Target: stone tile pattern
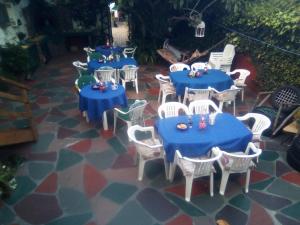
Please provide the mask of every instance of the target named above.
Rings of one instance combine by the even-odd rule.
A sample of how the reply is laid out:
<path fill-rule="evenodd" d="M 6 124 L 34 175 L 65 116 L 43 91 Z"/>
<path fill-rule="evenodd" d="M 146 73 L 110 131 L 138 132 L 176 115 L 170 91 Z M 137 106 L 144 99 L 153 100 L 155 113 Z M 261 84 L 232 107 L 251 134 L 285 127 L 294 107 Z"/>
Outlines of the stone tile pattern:
<path fill-rule="evenodd" d="M 146 166 L 143 181 L 137 181 L 137 168 L 134 162 L 135 148 L 133 144 L 128 142 L 125 124 L 118 122 L 117 136 L 112 134 L 113 115 L 108 111 L 109 132 L 103 131 L 101 121 L 96 124 L 88 124 L 79 111 L 77 93 L 72 91 L 74 82 L 77 77 L 76 70 L 72 67 L 71 62 L 78 59 L 83 61 L 85 57 L 84 53 L 76 54 L 72 53 L 56 58 L 37 70 L 34 81 L 28 83 L 31 87 L 30 97 L 34 102 L 33 109 L 39 132 L 39 140 L 35 143 L 23 144 L 13 147 L 27 159 L 19 170 L 17 179 L 18 188 L 10 197 L 0 203 L 0 224 L 35 224 L 58 225 L 70 224 L 75 225 L 125 225 L 146 225 L 163 224 L 172 225 L 213 224 L 218 219 L 224 219 L 232 225 L 277 224 L 299 224 L 300 176 L 286 162 L 284 149 L 277 140 L 266 139 L 264 152 L 256 169 L 252 173 L 249 193 L 245 194 L 243 190 L 244 177 L 239 175 L 230 177 L 224 198 L 218 194 L 220 175 L 215 175 L 215 197 L 209 197 L 208 180 L 200 179 L 194 183 L 191 202 L 187 203 L 184 199 L 185 182 L 181 174 L 177 173 L 173 184 L 164 179 L 164 165 L 160 162 L 149 162 Z M 158 73 L 168 74 L 168 65 L 145 66 L 141 65 L 139 72 L 139 83 L 141 92 L 137 95 L 134 87 L 127 86 L 127 96 L 133 99 L 144 98 L 150 101 L 145 113 L 147 125 L 153 125 L 156 118 L 157 101 L 159 86 L 153 76 Z M 246 99 L 244 103 L 237 100 L 237 115 L 243 114 L 251 108 L 255 96 L 250 89 L 246 89 Z M 107 214 L 101 216 L 101 211 Z M 242 63 L 243 68 L 248 64 Z"/>

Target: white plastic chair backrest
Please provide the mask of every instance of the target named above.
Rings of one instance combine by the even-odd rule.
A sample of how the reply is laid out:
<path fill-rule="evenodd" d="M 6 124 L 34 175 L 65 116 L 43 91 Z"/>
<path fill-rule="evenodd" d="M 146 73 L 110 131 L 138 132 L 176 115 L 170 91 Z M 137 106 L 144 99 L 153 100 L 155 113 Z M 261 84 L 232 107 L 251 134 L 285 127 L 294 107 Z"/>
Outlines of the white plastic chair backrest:
<path fill-rule="evenodd" d="M 145 100 L 137 100 L 129 107 L 128 116 L 129 114 L 129 118 L 132 124 L 136 124 L 137 123 L 143 119 L 143 116 L 144 110 L 147 104 L 147 101 Z"/>
<path fill-rule="evenodd" d="M 149 150 L 162 147 L 162 144 L 160 143 L 155 143 L 158 141 L 154 141 L 155 139 L 155 135 L 154 128 L 153 126 L 143 127 L 139 125 L 133 125 L 128 128 L 127 132 L 129 139 L 136 143 L 137 145 L 137 151 L 140 151 L 140 147 L 141 148 L 145 149 L 145 147 L 150 149 Z M 147 133 L 147 138 L 140 140 L 137 139 L 137 132 L 144 133 L 144 134 Z M 149 132 L 150 136 L 148 138 L 148 134 Z M 147 143 L 147 140 L 151 140 L 149 141 Z"/>
<path fill-rule="evenodd" d="M 190 70 L 190 66 L 186 64 L 182 63 L 175 63 L 171 65 L 170 65 L 169 69 L 171 73 L 172 72 L 187 70 Z"/>
<path fill-rule="evenodd" d="M 227 44 L 224 49 L 223 54 L 223 58 L 233 58 L 235 54 L 235 46 L 231 44 Z"/>
<path fill-rule="evenodd" d="M 223 113 L 222 112 L 218 107 L 212 100 L 207 99 L 205 100 L 196 100 L 191 102 L 189 106 L 189 110 L 190 114 L 209 114 L 211 111 L 212 113 L 211 109 L 215 112 L 219 113 Z"/>
<path fill-rule="evenodd" d="M 86 63 L 83 63 L 79 61 L 76 61 L 72 62 L 72 64 L 76 69 L 80 76 L 82 76 L 82 71 L 85 71 L 89 70 L 85 67 L 86 65 Z"/>
<path fill-rule="evenodd" d="M 203 159 L 195 159 L 186 157 L 182 157 L 182 156 L 178 150 L 176 150 L 176 160 L 181 161 L 188 161 L 193 167 L 193 177 L 198 177 L 206 175 L 208 175 L 212 172 L 215 172 L 214 169 L 213 165 L 216 160 L 220 159 L 220 158 L 222 155 L 222 151 L 218 149 L 216 149 L 212 155 L 211 157 L 203 157 Z"/>
<path fill-rule="evenodd" d="M 182 103 L 176 102 L 168 102 L 159 106 L 158 110 L 158 114 L 161 119 L 170 117 L 174 117 L 180 115 L 180 113 L 184 113 L 184 114 L 188 115 L 189 113 L 188 107 Z"/>
<path fill-rule="evenodd" d="M 229 153 L 223 150 L 223 154 L 220 160 L 222 165 L 224 169 L 229 171 L 232 172 L 246 172 L 249 168 L 250 167 L 254 165 L 252 161 L 252 160 L 257 158 L 262 153 L 261 149 L 257 148 L 252 142 L 249 142 L 249 143 L 244 154 L 238 153 Z M 251 155 L 251 151 L 253 152 Z"/>
<path fill-rule="evenodd" d="M 210 97 L 210 89 L 197 89 L 186 87 L 184 96 L 183 103 L 186 104 L 186 101 L 189 100 L 189 102 L 196 101 L 194 100 L 209 99 Z"/>
<path fill-rule="evenodd" d="M 119 70 L 121 74 L 122 73 L 123 73 L 123 77 L 121 76 L 120 78 L 127 81 L 132 81 L 136 79 L 137 77 L 137 73 L 138 67 L 133 65 L 126 65 L 122 67 L 123 68 Z"/>
<path fill-rule="evenodd" d="M 165 90 L 171 88 L 173 89 L 173 85 L 171 83 L 169 76 L 165 76 L 161 74 L 156 74 L 155 76 L 159 83 L 160 87 L 161 90 Z"/>
<path fill-rule="evenodd" d="M 251 119 L 252 118 L 255 120 L 251 128 L 251 130 L 253 134 L 253 139 L 260 139 L 261 135 L 262 135 L 263 131 L 269 128 L 271 124 L 271 120 L 266 116 L 262 114 L 256 113 L 248 113 L 243 116 L 239 117 L 236 118 L 242 121 Z"/>
<path fill-rule="evenodd" d="M 213 68 L 210 66 L 212 65 L 207 64 L 209 63 L 199 62 L 195 62 L 197 63 L 193 63 L 191 66 L 191 70 L 195 71 L 199 70 L 203 70 L 206 66 L 208 70 L 209 69 Z"/>
<path fill-rule="evenodd" d="M 235 100 L 236 96 L 241 89 L 242 88 L 239 88 L 234 85 L 232 85 L 230 89 L 227 89 L 220 92 L 214 89 L 213 89 L 215 93 L 214 96 L 220 101 L 226 102 L 233 101 Z"/>
<path fill-rule="evenodd" d="M 124 47 L 123 54 L 125 58 L 129 58 L 128 57 L 134 58 L 134 55 L 137 47 L 126 47 L 125 49 Z"/>
<path fill-rule="evenodd" d="M 245 69 L 236 69 L 233 71 L 228 73 L 229 75 L 233 75 L 237 73 L 239 73 L 239 77 L 238 78 L 234 80 L 235 85 L 244 85 L 247 77 L 250 75 L 250 71 Z"/>
<path fill-rule="evenodd" d="M 100 67 L 100 68 L 94 71 L 94 75 L 98 80 L 103 82 L 110 81 L 114 79 L 115 79 L 115 75 L 116 71 L 114 68 L 110 67 Z"/>

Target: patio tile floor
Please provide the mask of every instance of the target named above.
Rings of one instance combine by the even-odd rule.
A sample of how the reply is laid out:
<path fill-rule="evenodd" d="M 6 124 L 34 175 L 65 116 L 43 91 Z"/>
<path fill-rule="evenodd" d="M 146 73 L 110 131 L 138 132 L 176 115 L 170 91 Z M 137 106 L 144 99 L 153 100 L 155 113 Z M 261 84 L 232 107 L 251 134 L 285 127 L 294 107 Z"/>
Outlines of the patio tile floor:
<path fill-rule="evenodd" d="M 28 83 L 31 87 L 30 96 L 33 102 L 33 111 L 39 133 L 39 140 L 35 143 L 29 143 L 3 147 L 0 152 L 1 157 L 13 153 L 23 156 L 26 160 L 19 169 L 17 178 L 18 186 L 9 198 L 0 202 L 0 225 L 24 225 L 35 224 L 58 225 L 172 225 L 198 225 L 214 224 L 217 219 L 227 220 L 231 225 L 275 225 L 279 224 L 290 225 L 300 224 L 300 175 L 288 165 L 285 158 L 287 145 L 281 143 L 280 136 L 274 139 L 265 138 L 264 150 L 256 170 L 252 172 L 249 194 L 243 192 L 244 176 L 236 175 L 229 178 L 229 182 L 224 196 L 219 195 L 220 175 L 216 173 L 214 197 L 209 197 L 208 179 L 204 178 L 195 180 L 190 204 L 184 200 L 185 183 L 181 173 L 177 171 L 173 184 L 165 179 L 163 162 L 159 160 L 146 164 L 143 181 L 137 181 L 137 168 L 134 164 L 135 146 L 127 140 L 126 126 L 119 121 L 116 136 L 112 132 L 113 117 L 111 112 L 108 113 L 109 131 L 103 131 L 101 123 L 87 123 L 78 110 L 78 95 L 73 91 L 74 82 L 77 76 L 71 62 L 78 59 L 83 59 L 85 55 L 67 54 L 51 61 L 36 72 L 34 81 Z M 157 106 L 158 84 L 153 77 L 157 73 L 167 74 L 168 67 L 164 65 L 141 66 L 139 73 L 139 88 L 141 92 L 137 95 L 134 88 L 128 84 L 127 93 L 130 98 L 145 98 L 150 102 L 145 110 L 146 124 L 152 126 L 157 116 Z M 246 99 L 243 103 L 237 100 L 237 114 L 241 115 L 249 111 L 254 101 L 255 93 L 246 88 Z"/>

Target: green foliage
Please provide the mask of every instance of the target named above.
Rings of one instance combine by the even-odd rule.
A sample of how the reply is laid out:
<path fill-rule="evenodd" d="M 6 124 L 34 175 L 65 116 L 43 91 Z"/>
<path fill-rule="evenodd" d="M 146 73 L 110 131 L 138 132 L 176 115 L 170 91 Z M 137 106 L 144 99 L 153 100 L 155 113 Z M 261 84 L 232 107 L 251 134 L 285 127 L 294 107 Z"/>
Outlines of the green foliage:
<path fill-rule="evenodd" d="M 3 198 L 5 198 L 9 196 L 10 192 L 16 189 L 17 185 L 15 178 L 16 173 L 18 168 L 23 161 L 23 158 L 13 155 L 4 160 L 0 161 L 0 196 Z"/>
<path fill-rule="evenodd" d="M 0 54 L 2 59 L 1 64 L 2 72 L 9 75 L 14 75 L 15 77 L 19 77 L 24 75 L 28 73 L 29 72 L 29 68 L 28 63 L 29 57 L 26 52 L 26 50 L 20 45 L 8 44 L 4 47 L 0 47 Z"/>
<path fill-rule="evenodd" d="M 284 2 L 277 0 L 265 0 L 263 1 L 257 1 L 246 9 L 244 11 L 239 17 L 231 16 L 227 17 L 226 24 L 240 31 L 265 42 L 266 43 L 257 42 L 235 34 L 229 35 L 229 40 L 237 46 L 240 52 L 244 52 L 251 55 L 258 69 L 258 80 L 262 88 L 267 90 L 271 90 L 280 86 L 288 84 L 300 85 L 300 63 L 299 56 L 270 46 L 280 46 L 280 48 L 300 54 L 299 38 L 300 26 L 299 28 L 300 17 L 297 13 L 300 9 L 300 3 L 294 0 L 289 0 Z"/>

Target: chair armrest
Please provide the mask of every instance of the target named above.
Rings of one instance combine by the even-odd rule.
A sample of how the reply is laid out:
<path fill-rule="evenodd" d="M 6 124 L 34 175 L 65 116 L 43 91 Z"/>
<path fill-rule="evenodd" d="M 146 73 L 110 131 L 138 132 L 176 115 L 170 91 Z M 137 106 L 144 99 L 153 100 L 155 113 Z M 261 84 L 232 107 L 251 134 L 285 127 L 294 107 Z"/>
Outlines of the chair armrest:
<path fill-rule="evenodd" d="M 114 110 L 124 115 L 127 114 L 129 113 L 127 112 L 125 112 L 117 108 L 114 108 Z"/>

